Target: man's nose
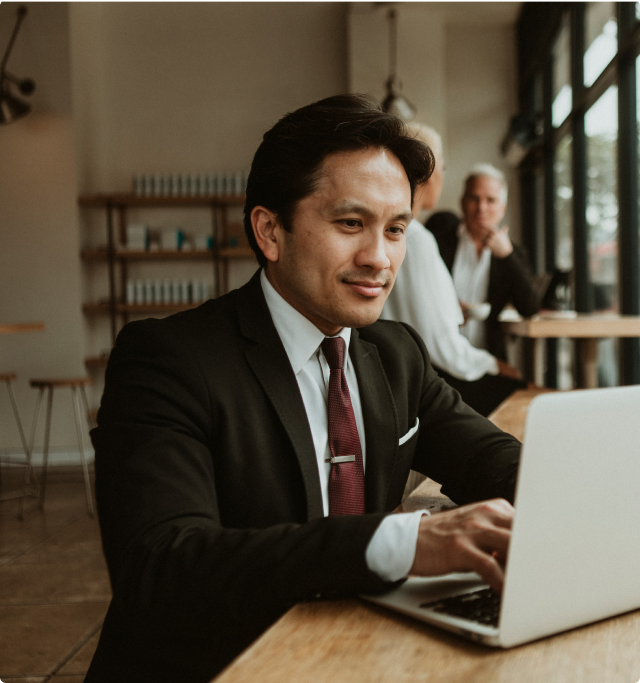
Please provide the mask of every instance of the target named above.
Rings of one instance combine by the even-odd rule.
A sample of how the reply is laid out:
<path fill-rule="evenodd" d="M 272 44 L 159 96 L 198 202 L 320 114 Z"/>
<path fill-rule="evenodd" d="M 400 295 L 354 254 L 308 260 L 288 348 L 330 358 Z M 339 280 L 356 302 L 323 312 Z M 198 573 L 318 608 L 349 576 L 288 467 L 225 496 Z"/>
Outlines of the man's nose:
<path fill-rule="evenodd" d="M 381 271 L 390 268 L 390 260 L 387 254 L 386 247 L 386 242 L 384 236 L 376 234 L 368 236 L 358 253 L 356 257 L 356 265 L 360 267 L 368 267 L 375 271 Z"/>

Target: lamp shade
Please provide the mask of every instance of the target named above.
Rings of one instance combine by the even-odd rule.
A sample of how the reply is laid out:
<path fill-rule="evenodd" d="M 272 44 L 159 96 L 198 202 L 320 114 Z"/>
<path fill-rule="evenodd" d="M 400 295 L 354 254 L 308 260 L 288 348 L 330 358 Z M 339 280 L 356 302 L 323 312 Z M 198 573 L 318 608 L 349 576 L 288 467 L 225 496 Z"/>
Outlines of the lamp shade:
<path fill-rule="evenodd" d="M 406 123 L 413 120 L 417 112 L 416 108 L 402 95 L 402 83 L 397 77 L 397 18 L 395 9 L 391 8 L 387 15 L 389 26 L 389 76 L 386 82 L 386 96 L 382 103 L 383 111 L 399 118 Z"/>
<path fill-rule="evenodd" d="M 0 92 L 0 124 L 8 124 L 26 115 L 31 109 L 29 105 L 13 96 L 8 91 L 4 90 Z"/>
<path fill-rule="evenodd" d="M 401 94 L 401 85 L 393 75 L 388 80 L 386 84 L 387 90 L 386 96 L 382 103 L 382 107 L 385 112 L 396 116 L 406 123 L 412 120 L 416 114 L 416 109 L 412 103 Z"/>
<path fill-rule="evenodd" d="M 13 46 L 22 22 L 27 14 L 27 7 L 19 6 L 17 10 L 17 17 L 15 25 L 3 57 L 0 63 L 0 124 L 8 124 L 21 118 L 30 112 L 31 107 L 26 103 L 12 95 L 10 87 L 12 83 L 17 87 L 23 95 L 31 95 L 36 87 L 32 79 L 19 79 L 8 72 L 6 68 Z"/>

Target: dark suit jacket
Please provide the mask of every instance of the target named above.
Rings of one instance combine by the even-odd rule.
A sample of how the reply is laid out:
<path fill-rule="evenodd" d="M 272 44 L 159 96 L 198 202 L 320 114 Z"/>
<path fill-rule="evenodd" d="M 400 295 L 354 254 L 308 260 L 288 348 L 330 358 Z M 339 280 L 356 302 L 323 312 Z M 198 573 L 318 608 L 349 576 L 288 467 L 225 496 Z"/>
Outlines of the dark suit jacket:
<path fill-rule="evenodd" d="M 538 312 L 540 305 L 538 293 L 535 286 L 533 273 L 525 253 L 521 248 L 514 244 L 514 251 L 503 260 L 492 256 L 491 260 L 487 300 L 491 305 L 491 312 L 487 320 L 487 350 L 498 358 L 506 359 L 504 339 L 498 320 L 498 316 L 507 304 L 511 303 L 523 317 L 530 317 Z M 461 219 L 451 212 L 439 212 L 432 215 L 427 221 L 425 227 L 433 233 L 438 243 L 441 256 L 451 273 L 458 243 L 457 229 Z"/>
<path fill-rule="evenodd" d="M 163 319 L 130 323 L 121 331 L 109 362 L 97 428 L 91 433 L 96 452 L 96 490 L 102 537 L 114 595 L 86 683 L 206 682 L 297 601 L 381 591 L 389 587 L 366 567 L 365 549 L 382 518 L 399 504 L 411 466 L 443 483 L 445 493 L 460 503 L 496 496 L 513 497 L 520 444 L 469 409 L 431 367 L 424 344 L 413 330 L 396 322 L 381 321 L 353 333 L 349 351 L 359 382 L 366 437 L 366 515 L 323 518 L 319 475 L 309 424 L 294 373 L 272 322 L 257 275 L 244 287 L 196 309 Z M 420 417 L 420 430 L 400 447 L 398 441 Z"/>

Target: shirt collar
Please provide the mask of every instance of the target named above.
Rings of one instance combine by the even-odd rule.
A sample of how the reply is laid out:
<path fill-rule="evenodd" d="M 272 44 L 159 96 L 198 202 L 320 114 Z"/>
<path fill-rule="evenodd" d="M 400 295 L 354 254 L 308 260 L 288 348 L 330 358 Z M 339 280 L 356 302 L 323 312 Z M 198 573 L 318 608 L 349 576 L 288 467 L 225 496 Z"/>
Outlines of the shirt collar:
<path fill-rule="evenodd" d="M 263 268 L 260 276 L 260 280 L 265 299 L 275 326 L 285 349 L 295 375 L 299 373 L 307 362 L 317 351 L 325 337 L 324 333 L 293 307 L 278 293 L 269 281 Z M 348 351 L 352 329 L 344 327 L 336 336 L 343 338 Z M 343 368 L 346 372 L 349 361 L 349 355 L 347 351 Z"/>
<path fill-rule="evenodd" d="M 476 260 L 478 261 L 487 254 L 490 250 L 488 246 L 484 246 L 482 251 L 479 257 L 477 253 L 475 242 L 469 232 L 464 222 L 461 222 L 459 225 L 457 230 L 458 238 L 464 242 L 467 249 L 471 252 L 471 246 L 473 249 L 473 254 Z"/>

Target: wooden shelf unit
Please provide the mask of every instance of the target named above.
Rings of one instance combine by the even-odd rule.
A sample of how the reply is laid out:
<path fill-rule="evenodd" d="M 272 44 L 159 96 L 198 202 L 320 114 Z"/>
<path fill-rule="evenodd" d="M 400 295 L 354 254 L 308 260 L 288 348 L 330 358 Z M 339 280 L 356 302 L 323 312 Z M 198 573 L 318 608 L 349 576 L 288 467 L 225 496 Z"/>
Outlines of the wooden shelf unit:
<path fill-rule="evenodd" d="M 116 250 L 113 256 L 114 259 L 124 261 L 208 261 L 214 258 L 214 250 L 170 251 L 142 251 Z M 218 257 L 228 259 L 245 259 L 254 257 L 253 251 L 248 247 L 227 247 L 218 249 Z M 87 261 L 108 261 L 110 251 L 106 248 L 87 249 L 81 250 L 81 259 Z"/>
<path fill-rule="evenodd" d="M 115 343 L 118 328 L 127 322 L 129 316 L 138 314 L 163 315 L 193 308 L 200 304 L 168 304 L 134 305 L 126 304 L 126 290 L 129 262 L 167 262 L 171 261 L 194 262 L 210 262 L 214 272 L 214 298 L 228 291 L 228 264 L 230 260 L 255 258 L 251 249 L 246 245 L 232 246 L 228 244 L 228 230 L 230 226 L 227 217 L 228 207 L 244 205 L 245 198 L 238 196 L 143 196 L 121 193 L 84 195 L 79 198 L 79 205 L 84 208 L 102 209 L 106 214 L 106 243 L 105 247 L 84 249 L 80 255 L 82 260 L 88 264 L 95 262 L 105 262 L 108 267 L 109 297 L 107 301 L 83 304 L 83 311 L 87 314 L 107 314 L 110 319 L 111 345 Z M 127 211 L 133 208 L 208 208 L 211 213 L 211 231 L 214 247 L 210 250 L 168 251 L 131 251 L 126 249 Z M 95 362 L 95 358 L 86 358 L 87 367 L 98 367 L 102 364 Z"/>
<path fill-rule="evenodd" d="M 212 259 L 212 250 L 182 251 L 141 251 L 115 250 L 114 259 L 125 261 L 172 261 L 176 260 L 193 261 L 207 261 Z M 95 249 L 85 249 L 81 251 L 81 258 L 86 261 L 106 261 L 110 258 L 107 247 Z"/>
<path fill-rule="evenodd" d="M 103 368 L 107 365 L 109 357 L 108 355 L 102 355 L 100 356 L 90 357 L 86 357 L 84 363 L 87 368 Z"/>
<path fill-rule="evenodd" d="M 104 207 L 108 204 L 129 207 L 202 207 L 217 206 L 244 206 L 245 196 L 206 196 L 202 195 L 192 196 L 148 196 L 125 193 L 108 193 L 104 194 L 82 195 L 79 199 L 79 205 L 85 207 Z"/>
<path fill-rule="evenodd" d="M 139 315 L 140 314 L 168 314 L 196 308 L 202 303 L 176 304 L 145 304 L 141 305 L 135 304 L 126 304 L 116 303 L 115 308 L 117 314 Z M 109 301 L 83 303 L 83 312 L 90 314 L 110 313 L 111 305 Z"/>

